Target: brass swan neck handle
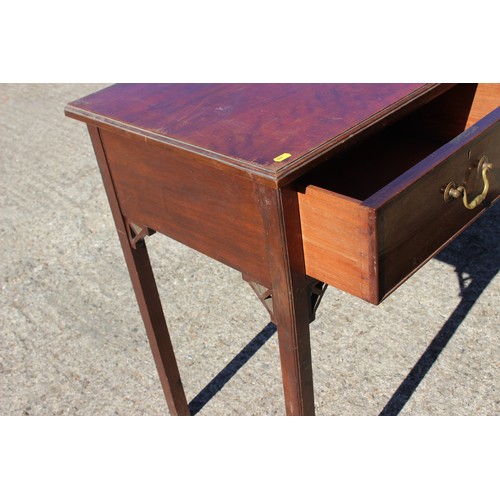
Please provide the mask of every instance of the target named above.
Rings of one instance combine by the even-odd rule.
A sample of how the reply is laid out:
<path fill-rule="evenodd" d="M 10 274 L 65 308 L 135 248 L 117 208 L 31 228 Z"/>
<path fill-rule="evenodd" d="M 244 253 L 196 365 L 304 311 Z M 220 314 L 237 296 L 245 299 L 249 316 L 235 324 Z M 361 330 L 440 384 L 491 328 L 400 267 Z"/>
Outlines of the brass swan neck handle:
<path fill-rule="evenodd" d="M 453 181 L 449 183 L 445 189 L 444 196 L 444 200 L 447 202 L 455 199 L 462 198 L 465 208 L 473 210 L 482 203 L 488 194 L 489 187 L 488 172 L 493 168 L 493 164 L 489 162 L 487 157 L 483 156 L 479 162 L 478 169 L 481 173 L 484 184 L 482 192 L 469 202 L 467 192 L 465 186 L 460 186 L 456 187 L 456 185 Z"/>

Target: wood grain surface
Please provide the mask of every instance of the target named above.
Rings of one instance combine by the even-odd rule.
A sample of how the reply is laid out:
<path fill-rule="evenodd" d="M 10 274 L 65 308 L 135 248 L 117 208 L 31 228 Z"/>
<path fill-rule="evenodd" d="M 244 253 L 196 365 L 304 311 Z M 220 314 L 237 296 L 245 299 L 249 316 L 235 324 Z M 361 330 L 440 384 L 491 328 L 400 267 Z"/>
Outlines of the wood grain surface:
<path fill-rule="evenodd" d="M 388 120 L 388 116 L 398 110 L 410 110 L 408 103 L 424 101 L 433 92 L 440 91 L 437 84 L 422 84 L 118 84 L 76 101 L 67 106 L 66 115 L 96 124 L 130 131 L 207 156 L 274 178 L 281 178 L 317 154 L 353 137 L 360 131 L 379 121 Z M 283 153 L 291 154 L 284 161 L 274 161 Z"/>
<path fill-rule="evenodd" d="M 465 128 L 471 105 L 477 110 L 489 111 L 491 104 L 481 105 L 470 101 L 469 86 L 450 91 L 454 96 L 461 95 L 468 98 L 458 102 L 447 96 L 418 113 L 374 136 L 357 147 L 331 160 L 298 182 L 300 212 L 306 269 L 308 275 L 376 304 L 383 299 L 463 230 L 497 199 L 500 193 L 500 175 L 497 166 L 489 173 L 490 187 L 486 200 L 474 210 L 465 209 L 461 199 L 444 203 L 443 190 L 451 180 L 467 188 L 470 200 L 483 190 L 483 180 L 476 167 L 484 154 L 495 165 L 500 164 L 500 108 L 494 110 L 455 138 L 450 132 Z M 435 126 L 427 127 L 434 115 Z M 485 95 L 479 92 L 477 100 Z"/>
<path fill-rule="evenodd" d="M 172 148 L 161 148 L 155 143 L 102 130 L 101 135 L 115 189 L 124 217 L 132 223 L 151 228 L 199 251 L 244 273 L 265 286 L 270 286 L 270 282 L 265 249 L 265 233 L 254 183 L 247 179 L 229 174 L 217 175 L 217 171 L 204 157 L 196 158 L 191 152 Z"/>

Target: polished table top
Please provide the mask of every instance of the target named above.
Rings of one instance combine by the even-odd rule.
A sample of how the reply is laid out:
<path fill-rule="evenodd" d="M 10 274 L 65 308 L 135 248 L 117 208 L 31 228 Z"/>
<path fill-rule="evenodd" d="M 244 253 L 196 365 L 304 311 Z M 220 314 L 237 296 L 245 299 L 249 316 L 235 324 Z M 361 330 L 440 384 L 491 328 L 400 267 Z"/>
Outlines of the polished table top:
<path fill-rule="evenodd" d="M 315 156 L 348 140 L 368 126 L 374 131 L 373 122 L 386 120 L 391 113 L 402 108 L 410 110 L 412 101 L 425 102 L 425 95 L 431 95 L 437 86 L 432 84 L 409 84 L 118 84 L 71 103 L 66 110 L 68 115 L 101 125 L 106 124 L 163 142 L 269 178 L 278 179 L 285 177 Z"/>

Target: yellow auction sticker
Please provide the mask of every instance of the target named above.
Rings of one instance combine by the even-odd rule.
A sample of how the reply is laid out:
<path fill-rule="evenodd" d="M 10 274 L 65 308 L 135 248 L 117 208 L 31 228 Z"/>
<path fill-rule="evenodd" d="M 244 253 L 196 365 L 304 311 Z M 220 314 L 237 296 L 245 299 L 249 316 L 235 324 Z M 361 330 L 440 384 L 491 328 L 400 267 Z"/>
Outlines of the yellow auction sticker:
<path fill-rule="evenodd" d="M 284 153 L 274 158 L 274 161 L 277 162 L 281 162 L 290 157 L 291 157 L 291 154 L 289 153 Z"/>

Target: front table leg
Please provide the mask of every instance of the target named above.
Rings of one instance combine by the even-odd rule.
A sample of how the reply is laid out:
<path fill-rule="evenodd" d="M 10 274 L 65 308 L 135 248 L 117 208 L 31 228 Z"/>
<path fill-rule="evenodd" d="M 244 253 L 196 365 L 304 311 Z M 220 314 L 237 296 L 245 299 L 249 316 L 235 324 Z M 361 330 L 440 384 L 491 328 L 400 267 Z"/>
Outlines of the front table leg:
<path fill-rule="evenodd" d="M 277 326 L 286 410 L 287 415 L 315 415 L 309 324 L 309 296 L 305 271 L 297 197 L 297 193 L 289 189 L 276 189 L 259 186 L 260 203 L 264 224 L 266 228 L 267 258 L 271 275 L 274 318 Z"/>
<path fill-rule="evenodd" d="M 169 410 L 172 415 L 186 415 L 190 414 L 163 312 L 161 303 L 146 247 L 143 241 L 133 245 L 129 237 L 129 233 L 118 202 L 102 145 L 99 132 L 96 127 L 89 126 L 89 131 L 100 169 L 112 213 L 137 300 L 166 399 Z"/>

